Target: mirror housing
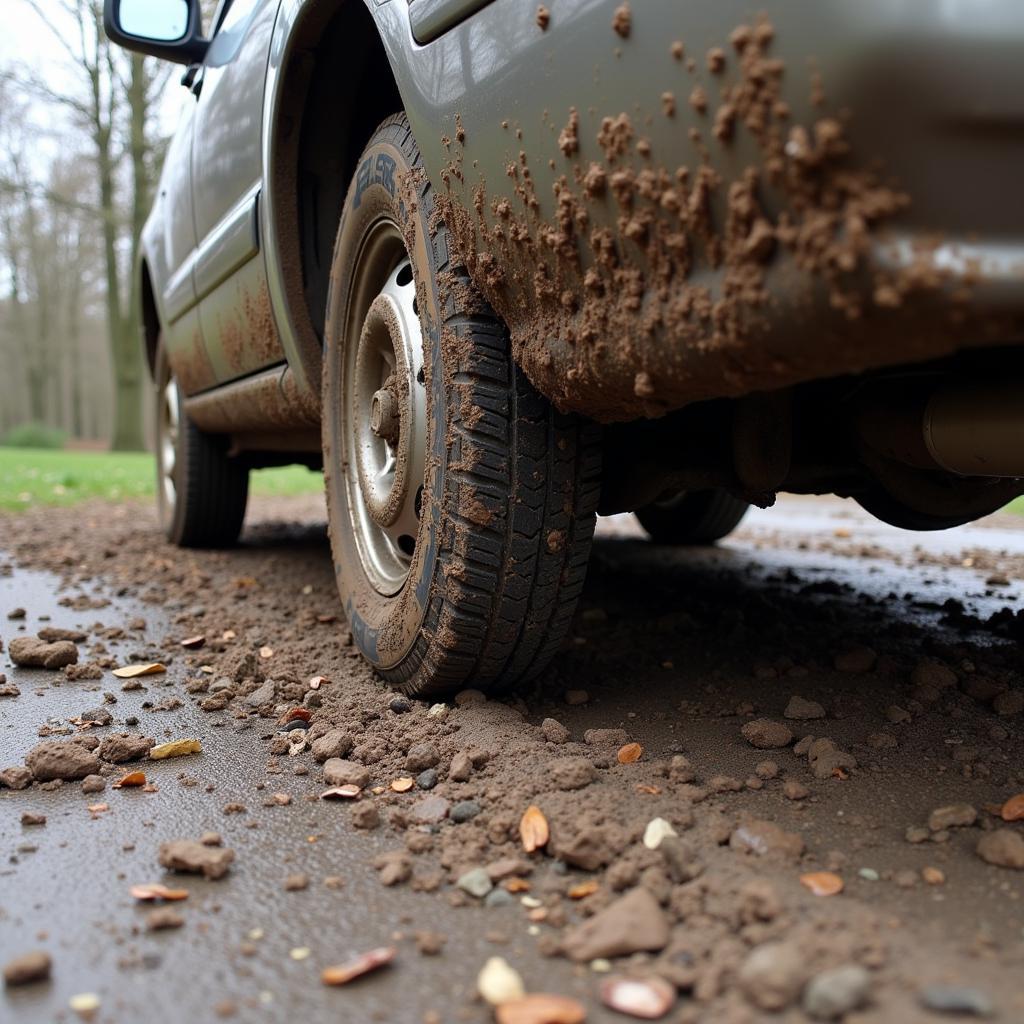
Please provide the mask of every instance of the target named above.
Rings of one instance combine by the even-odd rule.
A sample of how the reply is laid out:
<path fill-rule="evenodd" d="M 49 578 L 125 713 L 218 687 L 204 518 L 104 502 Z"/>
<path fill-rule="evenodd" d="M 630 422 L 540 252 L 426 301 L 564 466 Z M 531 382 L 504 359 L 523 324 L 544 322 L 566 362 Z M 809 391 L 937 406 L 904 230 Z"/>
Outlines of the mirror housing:
<path fill-rule="evenodd" d="M 173 41 L 148 38 L 129 34 L 122 29 L 120 11 L 122 0 L 104 0 L 104 29 L 111 42 L 126 49 L 171 62 L 189 65 L 199 63 L 203 60 L 210 42 L 202 36 L 202 26 L 199 0 L 185 0 L 188 8 L 188 20 L 184 35 Z"/>

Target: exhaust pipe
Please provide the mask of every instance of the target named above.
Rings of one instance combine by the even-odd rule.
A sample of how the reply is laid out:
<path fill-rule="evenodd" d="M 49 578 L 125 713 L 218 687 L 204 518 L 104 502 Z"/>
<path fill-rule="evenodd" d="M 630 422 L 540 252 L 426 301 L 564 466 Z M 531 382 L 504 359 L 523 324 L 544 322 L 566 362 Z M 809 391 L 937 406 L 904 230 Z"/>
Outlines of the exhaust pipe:
<path fill-rule="evenodd" d="M 991 380 L 952 382 L 947 379 L 937 386 L 922 388 L 923 381 L 888 382 L 883 392 L 877 392 L 863 404 L 856 421 L 859 437 L 875 451 L 892 460 L 924 470 L 943 471 L 963 477 L 1024 478 L 1024 382 Z"/>

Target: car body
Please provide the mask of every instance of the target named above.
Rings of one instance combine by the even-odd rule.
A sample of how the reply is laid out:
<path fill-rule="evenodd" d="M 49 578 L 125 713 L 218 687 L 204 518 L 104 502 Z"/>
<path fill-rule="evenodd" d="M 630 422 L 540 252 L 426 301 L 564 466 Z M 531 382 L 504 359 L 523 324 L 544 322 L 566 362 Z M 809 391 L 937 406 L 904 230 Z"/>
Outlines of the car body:
<path fill-rule="evenodd" d="M 758 18 L 734 0 L 679 5 L 671 0 L 549 0 L 221 0 L 207 44 L 192 3 L 188 37 L 168 44 L 132 37 L 118 27 L 118 0 L 107 0 L 107 27 L 116 42 L 185 63 L 191 96 L 170 146 L 142 242 L 143 329 L 151 368 L 162 345 L 189 420 L 247 465 L 321 460 L 325 331 L 336 232 L 347 194 L 356 207 L 364 187 L 396 187 L 391 157 L 361 155 L 377 124 L 404 110 L 450 241 L 476 292 L 508 329 L 512 360 L 556 410 L 605 423 L 602 511 L 641 509 L 699 491 L 767 505 L 779 489 L 848 493 L 884 519 L 913 528 L 939 528 L 989 512 L 1023 489 L 1024 449 L 1014 387 L 1024 332 L 1024 66 L 1019 59 L 1024 31 L 1016 0 L 774 0 Z"/>

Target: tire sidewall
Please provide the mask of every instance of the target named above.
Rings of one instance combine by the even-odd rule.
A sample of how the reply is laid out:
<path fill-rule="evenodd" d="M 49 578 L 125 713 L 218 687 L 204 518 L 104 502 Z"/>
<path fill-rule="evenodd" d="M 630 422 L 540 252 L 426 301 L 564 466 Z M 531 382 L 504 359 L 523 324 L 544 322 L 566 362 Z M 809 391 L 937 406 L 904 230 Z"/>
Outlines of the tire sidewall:
<path fill-rule="evenodd" d="M 158 340 L 156 353 L 154 378 L 156 386 L 154 435 L 156 442 L 156 482 L 158 515 L 161 527 L 169 542 L 178 543 L 182 534 L 184 510 L 186 503 L 182 488 L 185 475 L 183 469 L 187 455 L 184 448 L 187 443 L 184 415 L 184 397 L 176 381 L 173 385 L 178 389 L 179 411 L 178 437 L 176 443 L 174 483 L 175 487 L 175 501 L 169 505 L 164 492 L 162 450 L 164 389 L 174 378 L 162 340 Z"/>
<path fill-rule="evenodd" d="M 444 389 L 435 240 L 430 229 L 432 206 L 416 186 L 422 171 L 398 142 L 379 137 L 363 152 L 344 207 L 334 250 L 326 321 L 323 384 L 323 439 L 328 515 L 335 572 L 346 616 L 356 644 L 376 669 L 397 672 L 414 649 L 426 618 L 439 565 L 442 523 L 441 507 L 445 484 L 447 405 Z M 423 339 L 427 414 L 426 464 L 420 527 L 408 577 L 396 595 L 384 596 L 373 587 L 365 573 L 349 513 L 342 414 L 345 355 L 344 346 L 355 341 L 342 337 L 357 279 L 357 257 L 368 234 L 383 216 L 394 220 L 401 230 L 413 267 Z M 393 176 L 373 174 L 380 155 L 395 161 Z"/>

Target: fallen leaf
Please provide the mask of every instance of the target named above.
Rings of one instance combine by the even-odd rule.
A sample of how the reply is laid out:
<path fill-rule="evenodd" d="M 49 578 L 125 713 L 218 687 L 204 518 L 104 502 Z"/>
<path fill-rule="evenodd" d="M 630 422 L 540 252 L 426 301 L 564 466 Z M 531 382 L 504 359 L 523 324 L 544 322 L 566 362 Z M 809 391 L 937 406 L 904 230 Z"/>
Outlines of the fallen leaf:
<path fill-rule="evenodd" d="M 309 688 L 313 690 L 319 689 L 323 685 L 328 684 L 332 681 L 326 677 L 320 675 L 312 677 L 309 681 Z"/>
<path fill-rule="evenodd" d="M 507 879 L 502 883 L 504 888 L 510 893 L 529 892 L 531 889 L 531 883 L 525 879 L 517 877 L 512 877 Z"/>
<path fill-rule="evenodd" d="M 310 711 L 304 708 L 296 707 L 289 711 L 279 720 L 279 724 L 283 725 L 296 720 L 301 720 L 306 722 L 310 722 L 312 716 Z"/>
<path fill-rule="evenodd" d="M 395 947 L 379 947 L 361 955 L 342 965 L 328 967 L 324 969 L 321 975 L 321 979 L 324 984 L 333 986 L 346 984 L 358 977 L 378 969 L 392 962 L 397 952 Z"/>
<path fill-rule="evenodd" d="M 646 795 L 658 795 L 662 792 L 659 786 L 643 784 L 637 784 L 634 789 L 639 793 Z"/>
<path fill-rule="evenodd" d="M 665 818 L 657 817 L 649 822 L 645 828 L 642 840 L 644 846 L 648 849 L 656 850 L 666 836 L 677 836 L 678 834 L 670 823 Z"/>
<path fill-rule="evenodd" d="M 549 838 L 549 828 L 547 820 L 541 810 L 536 805 L 530 805 L 521 818 L 519 830 L 523 846 L 526 852 L 530 853 L 545 846 Z"/>
<path fill-rule="evenodd" d="M 618 750 L 617 755 L 617 761 L 621 764 L 628 764 L 636 762 L 641 756 L 643 752 L 643 747 L 638 743 L 634 742 L 625 745 Z"/>
<path fill-rule="evenodd" d="M 621 1013 L 643 1019 L 658 1019 L 667 1014 L 676 1001 L 677 993 L 673 986 L 660 977 L 654 976 L 647 978 L 610 977 L 602 981 L 599 991 L 602 1002 L 609 1007 Z"/>
<path fill-rule="evenodd" d="M 180 901 L 188 898 L 189 894 L 188 890 L 182 889 L 172 889 L 158 883 L 133 885 L 130 890 L 130 895 L 137 900 L 146 901 L 160 900 L 171 901 Z"/>
<path fill-rule="evenodd" d="M 585 1021 L 586 1011 L 582 1004 L 572 998 L 550 994 L 536 993 L 503 1003 L 495 1009 L 496 1024 L 581 1024 Z"/>
<path fill-rule="evenodd" d="M 1003 820 L 1009 822 L 1024 820 L 1024 793 L 1020 793 L 1008 799 L 1001 809 L 1000 813 Z"/>
<path fill-rule="evenodd" d="M 204 646 L 206 639 L 205 635 L 197 635 L 181 640 L 180 646 L 187 649 L 198 649 Z"/>
<path fill-rule="evenodd" d="M 501 957 L 490 957 L 477 975 L 477 990 L 482 998 L 492 1006 L 499 1006 L 508 1001 L 521 998 L 526 994 L 521 975 Z"/>
<path fill-rule="evenodd" d="M 842 878 L 833 872 L 815 872 L 801 875 L 799 881 L 816 896 L 830 896 L 835 895 L 843 891 L 844 885 Z"/>
<path fill-rule="evenodd" d="M 127 774 L 117 781 L 112 784 L 112 788 L 116 789 L 126 787 L 141 787 L 146 785 L 146 777 L 144 773 L 140 771 L 135 771 Z"/>
<path fill-rule="evenodd" d="M 259 654 L 260 658 L 264 659 L 268 659 L 273 657 L 275 652 L 273 648 L 269 646 L 264 646 L 259 649 Z"/>
<path fill-rule="evenodd" d="M 407 777 L 400 777 L 391 782 L 390 787 L 392 790 L 399 793 L 406 792 L 411 789 L 414 784 L 414 779 Z"/>
<path fill-rule="evenodd" d="M 598 891 L 599 885 L 596 879 L 589 879 L 571 887 L 568 891 L 569 898 L 576 900 L 582 899 Z"/>
<path fill-rule="evenodd" d="M 113 670 L 113 675 L 119 678 L 133 678 L 141 676 L 165 673 L 167 668 L 160 662 L 144 664 L 135 664 L 129 665 Z"/>
<path fill-rule="evenodd" d="M 354 784 L 347 784 L 330 788 L 324 791 L 320 795 L 320 799 L 353 799 L 359 796 L 361 792 L 361 788 Z"/>
<path fill-rule="evenodd" d="M 201 745 L 199 740 L 193 739 L 180 739 L 155 746 L 150 750 L 150 758 L 156 760 L 163 759 L 201 752 Z"/>

